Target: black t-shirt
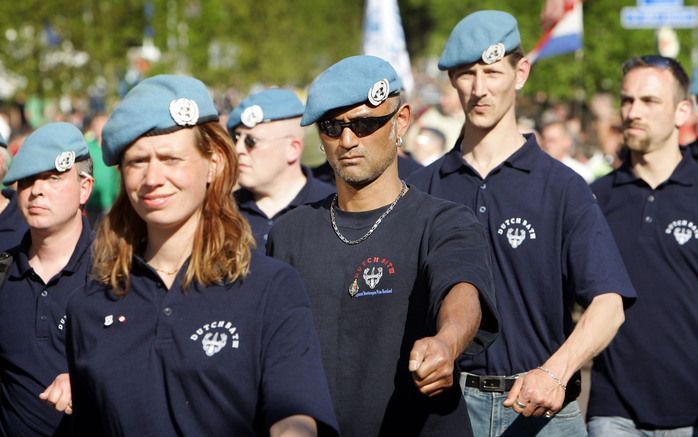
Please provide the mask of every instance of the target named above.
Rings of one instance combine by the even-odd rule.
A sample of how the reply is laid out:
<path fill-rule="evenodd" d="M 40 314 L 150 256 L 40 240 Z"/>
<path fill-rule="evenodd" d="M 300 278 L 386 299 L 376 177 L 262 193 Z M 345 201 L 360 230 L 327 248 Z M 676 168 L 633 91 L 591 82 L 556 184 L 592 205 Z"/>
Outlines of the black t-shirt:
<path fill-rule="evenodd" d="M 281 218 L 272 228 L 267 245 L 268 253 L 289 263 L 299 271 L 308 291 L 321 345 L 321 353 L 342 434 L 346 436 L 368 436 L 467 435 L 470 426 L 457 382 L 447 393 L 429 399 L 417 391 L 408 369 L 409 354 L 415 341 L 435 334 L 436 317 L 443 297 L 456 283 L 469 282 L 478 288 L 483 315 L 482 324 L 469 352 L 476 352 L 493 340 L 498 324 L 494 311 L 489 249 L 481 226 L 468 208 L 435 198 L 412 189 L 396 205 L 394 209 L 365 241 L 353 246 L 343 243 L 332 230 L 329 208 L 332 197 L 311 205 L 300 207 Z M 386 208 L 353 214 L 337 211 L 337 224 L 345 237 L 356 240 L 367 232 Z"/>

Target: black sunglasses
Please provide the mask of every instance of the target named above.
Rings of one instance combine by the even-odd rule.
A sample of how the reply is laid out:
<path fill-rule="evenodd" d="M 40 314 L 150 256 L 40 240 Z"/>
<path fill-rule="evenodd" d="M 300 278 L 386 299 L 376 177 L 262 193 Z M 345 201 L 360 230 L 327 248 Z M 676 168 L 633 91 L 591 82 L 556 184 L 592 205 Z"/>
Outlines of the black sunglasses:
<path fill-rule="evenodd" d="M 690 82 L 687 74 L 681 65 L 675 60 L 671 58 L 658 55 L 645 55 L 647 56 L 633 57 L 622 64 L 622 74 L 625 75 L 632 69 L 640 67 L 654 67 L 662 69 L 668 69 L 683 88 L 687 87 Z"/>
<path fill-rule="evenodd" d="M 260 143 L 272 141 L 292 136 L 290 135 L 285 135 L 280 137 L 268 139 L 260 139 L 248 134 L 244 134 L 235 130 L 232 134 L 232 139 L 234 144 L 237 144 L 240 139 L 244 136 L 243 142 L 246 148 L 250 150 L 256 147 Z"/>
<path fill-rule="evenodd" d="M 395 111 L 384 116 L 372 117 L 365 117 L 357 118 L 346 122 L 330 119 L 317 122 L 319 132 L 332 138 L 339 138 L 344 128 L 349 128 L 353 133 L 359 137 L 363 137 L 371 134 L 386 124 L 398 111 L 399 107 Z"/>

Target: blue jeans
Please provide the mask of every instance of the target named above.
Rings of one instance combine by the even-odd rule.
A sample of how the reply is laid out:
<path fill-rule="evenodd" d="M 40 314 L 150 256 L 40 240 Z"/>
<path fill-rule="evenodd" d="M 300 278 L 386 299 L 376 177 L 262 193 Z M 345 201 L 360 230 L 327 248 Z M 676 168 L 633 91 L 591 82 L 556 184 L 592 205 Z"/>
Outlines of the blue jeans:
<path fill-rule="evenodd" d="M 589 437 L 687 437 L 691 437 L 698 434 L 698 427 L 691 426 L 671 429 L 657 429 L 655 430 L 638 428 L 632 420 L 623 417 L 611 416 L 595 416 L 590 419 L 588 423 Z"/>
<path fill-rule="evenodd" d="M 507 393 L 483 392 L 476 388 L 464 387 L 463 377 L 461 386 L 475 437 L 497 437 L 501 436 L 518 437 L 536 436 L 555 437 L 583 437 L 587 436 L 585 424 L 578 405 L 576 401 L 569 403 L 552 418 L 538 417 L 527 417 L 520 415 L 510 408 L 505 407 L 501 404 L 507 398 Z"/>

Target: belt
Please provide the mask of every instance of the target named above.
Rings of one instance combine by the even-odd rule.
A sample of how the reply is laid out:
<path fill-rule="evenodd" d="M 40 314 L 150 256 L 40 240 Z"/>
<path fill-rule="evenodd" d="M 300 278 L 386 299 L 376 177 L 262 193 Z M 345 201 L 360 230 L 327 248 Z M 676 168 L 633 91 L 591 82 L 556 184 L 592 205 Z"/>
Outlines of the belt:
<path fill-rule="evenodd" d="M 512 376 L 483 376 L 465 373 L 465 386 L 467 387 L 476 388 L 484 392 L 494 392 L 503 393 L 511 390 L 517 378 Z"/>
<path fill-rule="evenodd" d="M 462 372 L 461 377 L 465 376 L 465 386 L 478 389 L 483 392 L 493 392 L 502 393 L 510 391 L 514 384 L 517 378 L 516 376 L 483 376 Z M 567 383 L 567 389 L 565 393 L 565 404 L 575 400 L 580 395 L 581 389 L 581 372 L 577 371 Z"/>

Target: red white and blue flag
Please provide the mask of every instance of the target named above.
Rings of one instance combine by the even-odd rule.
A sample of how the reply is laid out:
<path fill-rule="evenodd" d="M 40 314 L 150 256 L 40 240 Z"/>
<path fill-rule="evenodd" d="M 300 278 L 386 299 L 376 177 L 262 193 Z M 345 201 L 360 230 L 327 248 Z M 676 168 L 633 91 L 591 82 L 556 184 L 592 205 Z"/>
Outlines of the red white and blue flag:
<path fill-rule="evenodd" d="M 553 56 L 576 51 L 582 48 L 583 44 L 583 21 L 582 0 L 548 0 L 548 2 L 553 2 L 562 3 L 559 16 L 553 22 L 551 26 L 546 29 L 543 35 L 539 40 L 534 48 L 527 56 L 532 63 L 538 60 Z"/>

